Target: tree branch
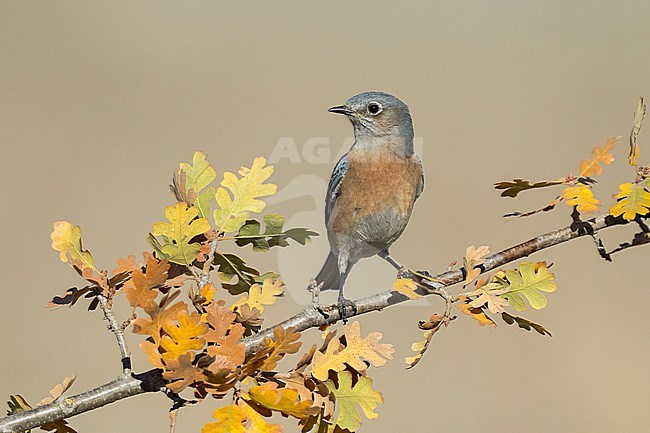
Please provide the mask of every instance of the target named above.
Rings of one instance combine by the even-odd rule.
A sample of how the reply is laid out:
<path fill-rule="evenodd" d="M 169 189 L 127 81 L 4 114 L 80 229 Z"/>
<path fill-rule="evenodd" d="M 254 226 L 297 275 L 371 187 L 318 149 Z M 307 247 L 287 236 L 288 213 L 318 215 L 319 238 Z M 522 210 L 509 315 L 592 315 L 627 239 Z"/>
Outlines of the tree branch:
<path fill-rule="evenodd" d="M 112 382 L 78 395 L 70 397 L 64 397 L 52 403 L 0 419 L 0 433 L 9 433 L 27 430 L 44 424 L 92 410 L 128 397 L 148 392 L 164 391 L 166 387 L 159 368 L 137 375 L 122 375 Z M 540 235 L 527 241 L 487 257 L 482 267 L 483 271 L 488 271 L 553 246 L 587 235 L 591 236 L 598 231 L 612 226 L 628 224 L 626 220 L 604 214 L 590 220 L 581 226 L 576 224 Z M 254 335 L 242 339 L 248 355 L 261 349 L 265 343 L 265 339 L 272 338 L 274 329 L 293 327 L 300 331 L 339 321 L 340 317 L 337 307 L 325 307 L 329 317 L 325 317 L 314 308 L 310 307 L 292 317 Z M 356 316 L 408 301 L 409 298 L 396 292 L 388 290 L 371 296 L 354 301 L 357 311 L 348 317 Z M 435 276 L 433 282 L 427 282 L 431 289 L 417 289 L 421 295 L 436 295 L 441 296 L 443 288 L 459 283 L 464 280 L 464 268 L 447 271 Z"/>

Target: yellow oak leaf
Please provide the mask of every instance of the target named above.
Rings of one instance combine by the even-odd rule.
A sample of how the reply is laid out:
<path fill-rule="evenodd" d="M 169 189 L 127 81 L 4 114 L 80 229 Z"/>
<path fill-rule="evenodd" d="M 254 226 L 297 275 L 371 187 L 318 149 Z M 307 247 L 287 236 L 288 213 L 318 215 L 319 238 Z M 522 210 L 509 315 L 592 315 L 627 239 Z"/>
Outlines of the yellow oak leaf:
<path fill-rule="evenodd" d="M 337 376 L 338 378 L 338 386 L 330 379 L 325 382 L 326 386 L 335 397 L 339 410 L 336 423 L 340 428 L 355 432 L 361 425 L 361 417 L 356 406 L 359 406 L 367 418 L 372 419 L 377 418 L 378 414 L 375 411 L 379 403 L 383 403 L 383 398 L 381 393 L 372 389 L 372 380 L 365 376 L 359 376 L 356 384 L 352 387 L 352 374 L 348 371 L 340 371 Z"/>
<path fill-rule="evenodd" d="M 153 236 L 162 236 L 165 242 L 162 244 L 161 251 L 169 261 L 183 265 L 189 265 L 194 262 L 200 250 L 200 243 L 190 243 L 191 239 L 210 230 L 210 223 L 204 218 L 198 218 L 199 210 L 195 207 L 188 207 L 186 203 L 179 202 L 174 206 L 166 207 L 165 212 L 166 216 L 170 222 L 159 222 L 154 225 L 153 230 Z"/>
<path fill-rule="evenodd" d="M 82 270 L 88 268 L 95 270 L 93 258 L 90 252 L 82 249 L 81 236 L 81 226 L 73 225 L 67 221 L 58 221 L 54 223 L 54 229 L 50 236 L 52 240 L 52 248 L 60 252 L 60 259 L 64 262 L 68 262 L 70 258 L 77 260 L 81 263 Z"/>
<path fill-rule="evenodd" d="M 592 158 L 581 162 L 579 166 L 580 177 L 601 175 L 603 168 L 600 164 L 601 163 L 608 165 L 615 160 L 611 152 L 618 143 L 619 137 L 610 137 L 604 147 L 596 146 L 592 151 Z"/>
<path fill-rule="evenodd" d="M 180 164 L 179 172 L 181 171 L 186 174 L 186 181 L 185 186 L 187 192 L 193 191 L 196 195 L 196 201 L 194 204 L 199 210 L 200 216 L 205 217 L 209 214 L 210 208 L 210 202 L 214 199 L 215 191 L 214 186 L 203 192 L 202 191 L 212 183 L 216 177 L 216 171 L 209 164 L 204 153 L 198 151 L 194 153 L 192 165 L 184 162 Z"/>
<path fill-rule="evenodd" d="M 248 293 L 244 293 L 232 306 L 233 310 L 245 304 L 249 306 L 251 309 L 255 308 L 262 312 L 264 311 L 265 306 L 273 305 L 278 299 L 278 297 L 282 297 L 284 293 L 281 280 L 276 280 L 274 283 L 272 278 L 268 278 L 264 280 L 262 285 L 256 284 L 252 285 Z"/>
<path fill-rule="evenodd" d="M 393 281 L 392 286 L 394 290 L 406 296 L 411 299 L 415 299 L 421 296 L 415 292 L 417 285 L 414 281 L 408 278 L 401 278 Z"/>
<path fill-rule="evenodd" d="M 225 172 L 223 180 L 215 195 L 218 207 L 214 212 L 215 223 L 222 232 L 237 232 L 249 217 L 249 212 L 261 212 L 267 204 L 256 198 L 276 194 L 277 185 L 264 182 L 270 177 L 274 170 L 273 166 L 265 166 L 267 160 L 262 157 L 257 157 L 250 168 L 243 167 L 238 171 L 241 177 L 229 172 Z"/>
<path fill-rule="evenodd" d="M 646 189 L 643 185 L 630 183 L 626 183 L 619 185 L 619 191 L 615 196 L 617 203 L 610 208 L 610 214 L 615 217 L 622 215 L 625 220 L 630 221 L 634 220 L 637 215 L 646 215 L 650 210 L 650 193 L 647 188 L 650 188 L 650 182 L 646 182 Z"/>
<path fill-rule="evenodd" d="M 213 300 L 215 292 L 216 294 L 216 289 L 213 284 L 209 283 L 204 285 L 202 289 L 200 290 L 200 294 L 204 300 L 202 303 L 204 306 L 210 304 Z"/>
<path fill-rule="evenodd" d="M 240 405 L 234 404 L 230 404 L 214 411 L 213 416 L 217 422 L 207 423 L 202 427 L 202 433 L 246 433 L 247 431 L 245 424 L 247 420 L 247 412 Z"/>
<path fill-rule="evenodd" d="M 313 400 L 299 400 L 299 395 L 296 390 L 287 388 L 278 388 L 276 383 L 272 382 L 268 382 L 260 386 L 255 386 L 250 389 L 249 394 L 253 401 L 269 409 L 280 412 L 286 415 L 290 415 L 301 420 L 311 415 L 316 415 L 319 411 L 319 407 L 313 407 Z"/>
<path fill-rule="evenodd" d="M 167 321 L 162 323 L 162 329 L 167 334 L 162 336 L 160 347 L 166 351 L 162 355 L 163 360 L 178 360 L 179 356 L 184 354 L 191 350 L 201 350 L 205 344 L 205 340 L 202 336 L 208 331 L 208 325 L 201 322 L 201 316 L 195 312 L 191 314 L 186 310 L 181 310 L 178 315 L 177 322 Z"/>
<path fill-rule="evenodd" d="M 567 200 L 566 203 L 569 207 L 577 206 L 578 212 L 585 213 L 590 213 L 598 211 L 600 203 L 600 201 L 594 197 L 592 190 L 586 186 L 574 186 L 565 188 L 562 192 L 562 196 Z"/>
<path fill-rule="evenodd" d="M 339 351 L 340 343 L 338 339 L 332 339 L 327 346 L 325 353 L 319 351 L 314 354 L 311 373 L 313 377 L 323 381 L 327 379 L 329 370 L 337 371 L 341 371 L 345 369 L 345 364 L 349 365 L 357 371 L 365 371 L 367 367 L 366 362 L 373 366 L 377 367 L 385 365 L 388 359 L 392 359 L 394 349 L 392 345 L 378 342 L 382 339 L 382 334 L 378 332 L 371 332 L 364 338 L 361 337 L 360 323 L 355 321 L 349 325 L 342 326 L 346 342 L 346 347 Z"/>
<path fill-rule="evenodd" d="M 520 264 L 517 270 L 509 270 L 505 271 L 505 278 L 507 278 L 507 284 L 505 287 L 505 292 L 499 296 L 509 301 L 507 302 L 518 311 L 522 311 L 526 309 L 526 305 L 522 297 L 522 294 L 534 309 L 541 309 L 547 307 L 547 298 L 540 292 L 553 292 L 557 289 L 557 285 L 554 281 L 554 274 L 550 272 L 544 262 L 540 262 L 536 265 L 531 262 Z M 489 310 L 494 313 L 495 311 Z"/>
<path fill-rule="evenodd" d="M 415 355 L 410 357 L 405 358 L 405 362 L 407 365 L 406 369 L 410 369 L 419 363 L 427 349 L 433 336 L 437 331 L 438 327 L 433 329 L 429 329 L 424 332 L 424 340 L 416 342 L 411 345 L 411 349 L 416 352 L 419 352 Z"/>
<path fill-rule="evenodd" d="M 269 424 L 249 405 L 240 401 L 238 404 L 232 404 L 218 409 L 214 411 L 213 416 L 217 421 L 205 424 L 202 429 L 202 433 L 282 433 L 282 426 L 275 424 Z"/>
<path fill-rule="evenodd" d="M 487 325 L 496 327 L 496 323 L 492 319 L 487 316 L 482 308 L 470 307 L 469 302 L 465 296 L 460 297 L 461 302 L 456 304 L 456 308 L 461 312 L 468 315 L 477 320 L 480 325 L 483 326 Z"/>
<path fill-rule="evenodd" d="M 476 268 L 485 262 L 485 257 L 490 254 L 489 246 L 481 246 L 477 248 L 473 245 L 470 245 L 467 249 L 463 261 L 463 265 L 466 275 L 464 286 L 466 286 L 481 273 L 481 270 Z"/>
<path fill-rule="evenodd" d="M 637 137 L 641 129 L 642 125 L 646 112 L 646 105 L 642 96 L 639 100 L 636 113 L 635 112 L 634 118 L 633 127 L 630 134 L 630 146 L 628 155 L 628 159 L 629 165 L 633 166 L 637 166 L 637 161 L 639 154 L 639 149 L 637 145 Z"/>

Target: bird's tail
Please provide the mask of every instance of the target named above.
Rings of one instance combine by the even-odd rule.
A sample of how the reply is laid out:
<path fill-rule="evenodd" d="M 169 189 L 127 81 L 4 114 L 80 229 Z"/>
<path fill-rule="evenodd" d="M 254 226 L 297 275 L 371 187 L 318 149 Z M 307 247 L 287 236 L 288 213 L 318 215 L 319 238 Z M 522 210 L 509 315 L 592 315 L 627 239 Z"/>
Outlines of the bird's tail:
<path fill-rule="evenodd" d="M 338 268 L 338 261 L 336 256 L 330 251 L 326 260 L 322 268 L 316 278 L 315 278 L 318 284 L 324 283 L 320 291 L 329 290 L 339 290 L 339 280 L 340 276 Z"/>

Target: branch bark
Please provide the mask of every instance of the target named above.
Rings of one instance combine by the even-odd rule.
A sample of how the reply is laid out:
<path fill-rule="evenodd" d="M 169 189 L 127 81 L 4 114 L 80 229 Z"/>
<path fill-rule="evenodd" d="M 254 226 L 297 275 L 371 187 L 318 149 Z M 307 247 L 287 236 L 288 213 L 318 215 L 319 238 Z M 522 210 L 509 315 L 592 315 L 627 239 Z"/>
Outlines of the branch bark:
<path fill-rule="evenodd" d="M 164 391 L 166 390 L 160 369 L 154 369 L 138 375 L 123 374 L 112 382 L 75 396 L 65 397 L 46 405 L 0 419 L 0 433 L 9 433 L 27 430 L 51 422 L 93 410 L 128 397 L 148 392 Z M 628 221 L 603 214 L 584 223 L 563 228 L 546 233 L 487 257 L 482 267 L 484 271 L 489 271 L 542 250 L 586 235 L 593 236 L 596 232 L 609 227 L 628 224 Z M 272 338 L 274 329 L 293 327 L 300 331 L 339 321 L 340 317 L 337 307 L 326 308 L 327 317 L 310 307 L 288 319 L 242 340 L 245 344 L 247 354 L 251 354 L 263 347 L 266 338 Z M 407 297 L 396 292 L 388 290 L 372 296 L 355 300 L 356 312 L 347 317 L 356 316 L 383 309 L 410 300 Z M 418 289 L 423 296 L 435 294 L 440 295 L 439 289 L 463 282 L 465 270 L 461 269 L 449 270 L 433 277 L 439 282 L 429 282 L 433 290 Z"/>

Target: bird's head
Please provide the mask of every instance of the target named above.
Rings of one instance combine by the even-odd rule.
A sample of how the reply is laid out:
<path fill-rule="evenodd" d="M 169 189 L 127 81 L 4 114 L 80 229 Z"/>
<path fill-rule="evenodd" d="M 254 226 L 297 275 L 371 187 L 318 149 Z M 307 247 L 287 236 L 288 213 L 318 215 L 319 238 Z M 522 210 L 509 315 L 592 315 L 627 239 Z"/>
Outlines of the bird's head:
<path fill-rule="evenodd" d="M 388 136 L 399 137 L 408 140 L 413 140 L 413 128 L 408 106 L 396 97 L 387 93 L 373 91 L 359 94 L 352 97 L 343 105 L 332 107 L 327 111 L 346 115 L 350 120 L 354 128 L 357 139 L 362 138 L 384 137 Z"/>

